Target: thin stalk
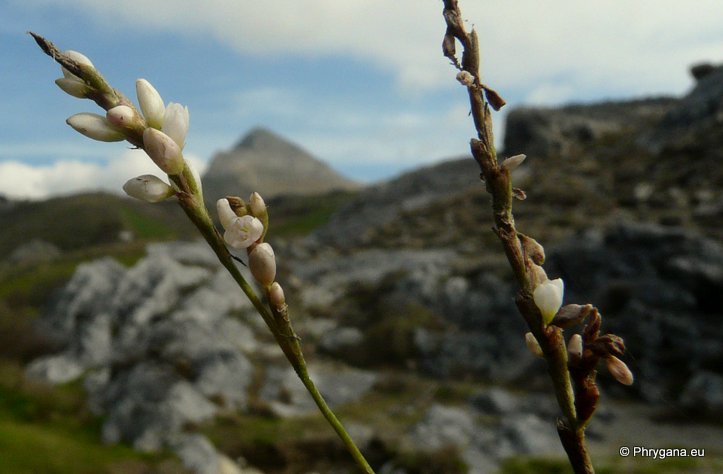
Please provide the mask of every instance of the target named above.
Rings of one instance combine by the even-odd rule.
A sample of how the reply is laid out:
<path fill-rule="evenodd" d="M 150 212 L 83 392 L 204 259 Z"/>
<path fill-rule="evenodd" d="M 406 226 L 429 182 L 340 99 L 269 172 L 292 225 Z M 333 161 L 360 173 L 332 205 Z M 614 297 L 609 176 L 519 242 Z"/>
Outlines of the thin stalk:
<path fill-rule="evenodd" d="M 359 449 L 316 387 L 308 372 L 307 367 L 298 338 L 291 328 L 288 319 L 277 322 L 277 315 L 270 312 L 238 269 L 220 235 L 216 229 L 204 205 L 198 203 L 197 199 L 191 194 L 185 193 L 178 193 L 179 203 L 189 218 L 197 228 L 217 256 L 222 265 L 226 268 L 261 316 L 292 366 L 324 417 L 337 434 L 346 448 L 360 468 L 362 472 L 369 474 L 375 473 Z M 282 328 L 288 332 L 282 334 Z"/>
<path fill-rule="evenodd" d="M 314 400 L 317 406 L 323 415 L 336 432 L 356 462 L 365 474 L 373 474 L 374 472 L 352 439 L 334 413 L 329 407 L 321 394 L 316 387 L 309 375 L 305 364 L 302 364 L 299 368 L 295 368 L 297 374 Z"/>

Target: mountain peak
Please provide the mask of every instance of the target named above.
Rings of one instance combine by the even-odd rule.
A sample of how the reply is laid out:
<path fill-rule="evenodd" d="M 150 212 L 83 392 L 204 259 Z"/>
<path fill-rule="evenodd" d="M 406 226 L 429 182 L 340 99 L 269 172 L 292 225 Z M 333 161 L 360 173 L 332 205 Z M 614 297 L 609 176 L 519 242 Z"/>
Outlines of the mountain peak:
<path fill-rule="evenodd" d="M 293 145 L 282 137 L 269 129 L 261 126 L 258 126 L 253 128 L 242 137 L 233 148 L 235 150 L 247 148 L 267 148 L 281 143 L 291 145 Z"/>
<path fill-rule="evenodd" d="M 357 184 L 339 175 L 330 167 L 299 146 L 270 130 L 262 127 L 255 127 L 243 136 L 231 150 L 219 153 L 214 156 L 204 176 L 204 192 L 207 198 L 214 200 L 227 195 L 247 196 L 251 191 L 258 191 L 266 198 L 281 194 L 316 194 L 338 189 L 355 189 Z"/>

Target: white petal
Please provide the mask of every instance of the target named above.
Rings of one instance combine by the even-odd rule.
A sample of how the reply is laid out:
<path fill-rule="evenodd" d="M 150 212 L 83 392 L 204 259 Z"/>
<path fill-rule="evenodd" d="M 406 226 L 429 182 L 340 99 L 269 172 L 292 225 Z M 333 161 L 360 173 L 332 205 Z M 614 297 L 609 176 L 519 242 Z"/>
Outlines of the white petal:
<path fill-rule="evenodd" d="M 216 207 L 220 222 L 223 228 L 226 229 L 230 228 L 233 223 L 238 216 L 234 213 L 230 206 L 230 204 L 228 200 L 224 198 L 217 200 Z"/>
<path fill-rule="evenodd" d="M 235 218 L 226 229 L 224 235 L 224 239 L 231 247 L 239 249 L 244 249 L 249 247 L 261 237 L 263 233 L 263 225 L 259 219 L 249 215 Z"/>
<path fill-rule="evenodd" d="M 136 86 L 137 96 L 141 110 L 148 126 L 157 129 L 161 129 L 163 122 L 166 109 L 162 99 L 157 90 L 145 79 L 137 79 Z"/>
<path fill-rule="evenodd" d="M 552 280 L 548 280 L 537 286 L 533 292 L 533 298 L 536 305 L 542 314 L 544 324 L 549 324 L 552 320 L 562 304 L 564 291 L 564 284 L 562 278 Z"/>
<path fill-rule="evenodd" d="M 171 103 L 166 107 L 163 122 L 162 131 L 173 139 L 182 150 L 185 144 L 185 140 L 189 126 L 189 113 L 188 108 L 176 103 Z"/>

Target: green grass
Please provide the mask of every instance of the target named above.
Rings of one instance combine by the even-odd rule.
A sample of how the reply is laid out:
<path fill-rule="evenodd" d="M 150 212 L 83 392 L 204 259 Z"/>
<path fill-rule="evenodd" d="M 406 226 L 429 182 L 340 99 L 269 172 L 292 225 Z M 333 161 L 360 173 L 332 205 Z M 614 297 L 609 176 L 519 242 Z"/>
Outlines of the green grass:
<path fill-rule="evenodd" d="M 145 454 L 139 453 L 124 445 L 106 446 L 100 442 L 100 421 L 85 408 L 85 397 L 83 388 L 77 383 L 54 387 L 26 382 L 23 378 L 21 365 L 0 359 L 0 474 L 44 473 L 42 474 L 141 473 L 162 472 L 161 464 L 175 465 L 171 472 L 179 472 L 180 466 L 166 454 Z"/>
<path fill-rule="evenodd" d="M 287 237 L 304 236 L 328 222 L 331 216 L 341 207 L 352 200 L 356 193 L 339 191 L 320 196 L 282 196 L 273 199 L 267 203 L 270 219 L 270 236 Z"/>

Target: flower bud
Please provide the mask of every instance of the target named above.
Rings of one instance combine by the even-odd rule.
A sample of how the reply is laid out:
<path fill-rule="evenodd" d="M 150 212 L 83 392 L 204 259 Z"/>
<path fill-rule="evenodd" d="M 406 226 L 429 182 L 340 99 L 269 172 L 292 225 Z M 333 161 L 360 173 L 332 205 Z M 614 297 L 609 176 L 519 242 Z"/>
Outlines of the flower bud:
<path fill-rule="evenodd" d="M 108 142 L 121 141 L 125 139 L 123 132 L 112 126 L 105 117 L 91 113 L 80 113 L 69 117 L 65 122 L 80 133 L 90 138 L 100 141 Z"/>
<path fill-rule="evenodd" d="M 162 201 L 175 194 L 173 188 L 154 175 L 142 175 L 127 181 L 123 186 L 123 190 L 130 196 L 144 201 L 153 203 Z"/>
<path fill-rule="evenodd" d="M 276 263 L 274 253 L 270 244 L 266 243 L 260 243 L 249 253 L 249 268 L 251 273 L 258 282 L 265 287 L 269 287 L 274 281 L 276 274 Z"/>
<path fill-rule="evenodd" d="M 273 282 L 269 289 L 269 301 L 271 305 L 275 308 L 283 308 L 286 304 L 284 292 L 281 286 L 278 282 Z"/>
<path fill-rule="evenodd" d="M 86 65 L 91 67 L 95 67 L 91 61 L 88 57 L 81 53 L 73 50 L 68 50 L 63 53 L 68 57 L 77 63 L 81 65 Z"/>
<path fill-rule="evenodd" d="M 267 210 L 266 205 L 262 197 L 256 191 L 250 195 L 249 201 L 249 205 L 251 214 L 258 218 L 263 220 L 263 217 L 267 215 Z"/>
<path fill-rule="evenodd" d="M 162 126 L 161 130 L 167 135 L 173 139 L 180 149 L 183 149 L 189 126 L 189 113 L 188 108 L 176 103 L 169 103 L 168 107 L 166 107 Z"/>
<path fill-rule="evenodd" d="M 511 172 L 515 169 L 526 159 L 526 155 L 522 154 L 520 154 L 507 158 L 502 162 L 501 167 L 509 172 Z"/>
<path fill-rule="evenodd" d="M 590 304 L 583 305 L 575 304 L 569 304 L 562 307 L 557 313 L 551 323 L 564 329 L 571 327 L 580 323 L 593 311 L 594 307 Z"/>
<path fill-rule="evenodd" d="M 573 334 L 568 342 L 567 348 L 568 354 L 572 362 L 576 363 L 582 358 L 583 344 L 582 337 L 578 334 Z"/>
<path fill-rule="evenodd" d="M 69 58 L 74 61 L 81 66 L 85 65 L 94 68 L 93 64 L 88 57 L 76 51 L 68 50 L 63 53 Z M 64 78 L 82 81 L 79 77 L 72 73 L 64 67 L 61 66 L 61 70 L 63 74 Z"/>
<path fill-rule="evenodd" d="M 163 123 L 166 110 L 165 106 L 161 97 L 157 90 L 145 79 L 138 79 L 136 82 L 136 88 L 137 96 L 141 110 L 148 126 L 157 129 L 161 129 Z"/>
<path fill-rule="evenodd" d="M 625 363 L 613 355 L 606 358 L 606 365 L 608 370 L 613 377 L 620 383 L 627 386 L 632 385 L 634 381 L 634 377 L 632 373 Z"/>
<path fill-rule="evenodd" d="M 138 122 L 138 118 L 136 112 L 131 107 L 124 105 L 119 105 L 107 111 L 106 116 L 107 120 L 113 125 L 119 128 L 131 128 L 134 121 Z"/>
<path fill-rule="evenodd" d="M 185 165 L 181 151 L 181 149 L 173 139 L 161 131 L 151 128 L 146 128 L 143 134 L 143 138 L 144 148 L 146 152 L 161 170 L 170 175 L 176 175 L 181 173 Z"/>
<path fill-rule="evenodd" d="M 532 354 L 543 359 L 544 355 L 542 349 L 539 343 L 535 337 L 532 332 L 527 332 L 525 335 L 525 341 L 528 348 Z"/>
<path fill-rule="evenodd" d="M 564 284 L 563 279 L 559 278 L 554 280 L 548 280 L 537 286 L 533 292 L 533 298 L 535 303 L 542 315 L 543 322 L 546 326 L 550 323 L 562 305 L 564 290 Z"/>
<path fill-rule="evenodd" d="M 70 78 L 64 77 L 55 80 L 56 85 L 62 89 L 63 91 L 72 96 L 78 98 L 87 98 L 89 91 L 90 93 L 91 88 L 85 84 L 82 80 L 78 80 L 77 78 Z"/>
<path fill-rule="evenodd" d="M 518 237 L 525 253 L 528 258 L 534 263 L 538 265 L 542 265 L 545 260 L 545 254 L 544 247 L 538 242 L 535 239 L 523 234 L 518 233 Z"/>

